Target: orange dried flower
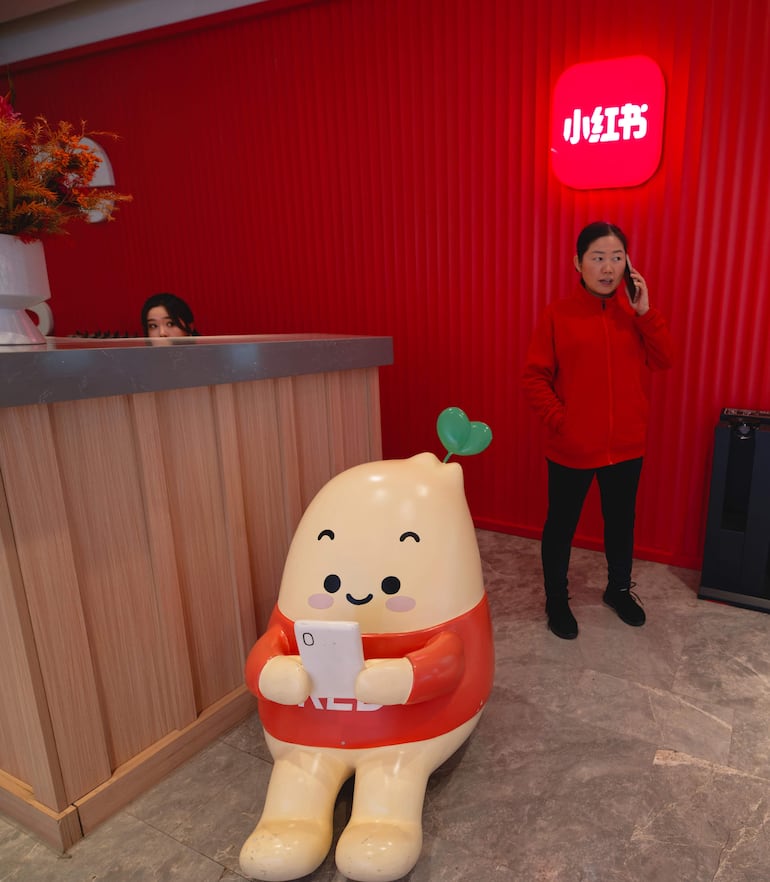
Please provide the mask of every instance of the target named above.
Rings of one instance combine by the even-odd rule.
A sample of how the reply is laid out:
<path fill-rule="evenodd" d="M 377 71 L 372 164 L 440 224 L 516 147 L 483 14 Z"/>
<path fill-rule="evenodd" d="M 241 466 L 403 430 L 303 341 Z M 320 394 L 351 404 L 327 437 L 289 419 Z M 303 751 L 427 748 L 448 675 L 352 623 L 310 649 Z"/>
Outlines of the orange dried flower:
<path fill-rule="evenodd" d="M 7 97 L 0 96 L 0 233 L 16 235 L 26 240 L 34 240 L 46 235 L 63 233 L 65 225 L 72 219 L 88 220 L 88 212 L 96 210 L 111 220 L 119 202 L 131 201 L 132 197 L 102 188 L 89 188 L 101 159 L 82 138 L 94 136 L 116 138 L 114 134 L 107 132 L 86 132 L 84 122 L 77 132 L 70 123 L 61 122 L 54 128 L 42 117 L 37 117 L 30 127 L 14 110 Z"/>

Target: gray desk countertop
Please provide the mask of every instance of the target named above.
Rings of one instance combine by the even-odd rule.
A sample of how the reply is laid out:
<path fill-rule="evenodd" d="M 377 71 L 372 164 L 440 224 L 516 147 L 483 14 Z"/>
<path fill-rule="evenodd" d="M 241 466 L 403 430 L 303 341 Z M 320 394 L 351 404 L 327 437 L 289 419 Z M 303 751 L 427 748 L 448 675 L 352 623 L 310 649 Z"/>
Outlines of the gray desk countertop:
<path fill-rule="evenodd" d="M 143 338 L 115 339 L 48 338 L 45 344 L 33 346 L 0 346 L 0 406 L 5 407 L 221 384 L 313 373 L 345 370 L 393 364 L 392 337 L 315 334 L 293 334 L 149 339 Z"/>

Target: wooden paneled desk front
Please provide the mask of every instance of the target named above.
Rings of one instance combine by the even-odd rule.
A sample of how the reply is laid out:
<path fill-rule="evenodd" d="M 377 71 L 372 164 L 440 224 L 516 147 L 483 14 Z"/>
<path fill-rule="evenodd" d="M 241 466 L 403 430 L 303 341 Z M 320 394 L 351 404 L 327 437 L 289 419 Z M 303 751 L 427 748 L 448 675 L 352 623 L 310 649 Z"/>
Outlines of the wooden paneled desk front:
<path fill-rule="evenodd" d="M 0 360 L 0 811 L 62 851 L 251 711 L 255 702 L 243 684 L 244 658 L 272 611 L 290 538 L 305 506 L 331 476 L 358 463 L 381 458 L 378 367 L 393 362 L 390 337 L 278 336 L 174 339 L 168 346 L 152 346 L 149 341 L 51 339 L 41 347 L 3 347 Z"/>

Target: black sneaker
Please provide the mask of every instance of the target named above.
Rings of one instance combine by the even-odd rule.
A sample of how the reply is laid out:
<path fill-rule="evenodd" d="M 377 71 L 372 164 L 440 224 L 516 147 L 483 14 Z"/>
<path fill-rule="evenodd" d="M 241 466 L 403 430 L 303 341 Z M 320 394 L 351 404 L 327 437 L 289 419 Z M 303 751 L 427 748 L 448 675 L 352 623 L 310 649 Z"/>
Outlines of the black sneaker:
<path fill-rule="evenodd" d="M 647 619 L 645 613 L 641 606 L 641 599 L 632 590 L 637 583 L 631 582 L 629 587 L 620 589 L 607 589 L 603 596 L 604 603 L 614 609 L 622 621 L 631 626 L 638 627 L 643 625 Z"/>
<path fill-rule="evenodd" d="M 577 622 L 570 609 L 567 598 L 562 599 L 548 599 L 546 602 L 546 611 L 548 618 L 548 628 L 558 637 L 564 639 L 575 639 L 578 634 L 578 627 Z"/>

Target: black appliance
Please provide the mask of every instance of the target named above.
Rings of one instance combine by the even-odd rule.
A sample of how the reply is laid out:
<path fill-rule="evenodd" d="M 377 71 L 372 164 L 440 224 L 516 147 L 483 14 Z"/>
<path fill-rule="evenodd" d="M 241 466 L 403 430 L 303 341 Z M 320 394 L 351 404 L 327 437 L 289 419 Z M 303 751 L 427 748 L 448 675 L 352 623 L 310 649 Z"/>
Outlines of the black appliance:
<path fill-rule="evenodd" d="M 715 429 L 714 450 L 701 583 L 697 597 L 722 601 L 734 605 L 770 612 L 770 411 L 760 411 L 725 408 Z"/>

